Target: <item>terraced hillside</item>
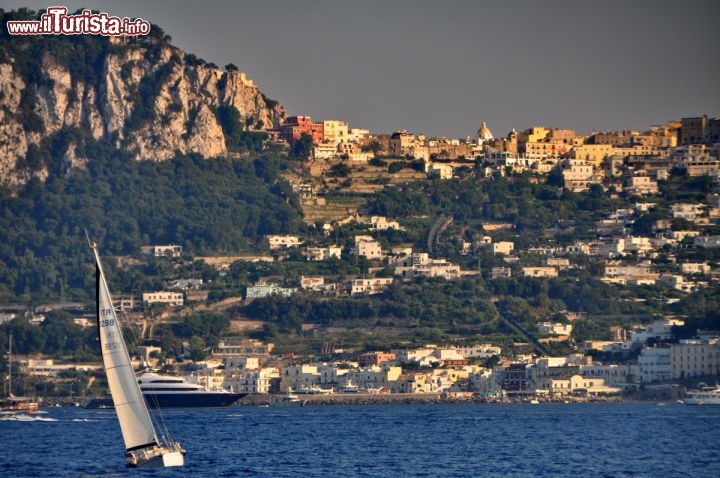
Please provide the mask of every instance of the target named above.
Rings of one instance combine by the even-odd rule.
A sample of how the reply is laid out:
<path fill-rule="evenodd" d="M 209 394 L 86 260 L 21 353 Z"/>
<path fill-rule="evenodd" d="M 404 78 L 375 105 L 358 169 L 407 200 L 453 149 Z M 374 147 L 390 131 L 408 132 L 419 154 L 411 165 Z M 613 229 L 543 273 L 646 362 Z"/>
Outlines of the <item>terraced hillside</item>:
<path fill-rule="evenodd" d="M 406 169 L 393 173 L 388 172 L 387 167 L 347 163 L 349 170 L 348 175 L 338 176 L 333 176 L 333 167 L 343 162 L 335 159 L 335 161 L 314 161 L 304 166 L 304 172 L 296 171 L 286 177 L 296 183 L 302 182 L 302 178 L 313 178 L 309 182 L 313 188 L 313 194 L 309 197 L 304 198 L 301 202 L 306 223 L 329 222 L 337 221 L 356 213 L 369 196 L 385 187 L 407 183 L 425 179 L 426 174 L 410 169 Z"/>

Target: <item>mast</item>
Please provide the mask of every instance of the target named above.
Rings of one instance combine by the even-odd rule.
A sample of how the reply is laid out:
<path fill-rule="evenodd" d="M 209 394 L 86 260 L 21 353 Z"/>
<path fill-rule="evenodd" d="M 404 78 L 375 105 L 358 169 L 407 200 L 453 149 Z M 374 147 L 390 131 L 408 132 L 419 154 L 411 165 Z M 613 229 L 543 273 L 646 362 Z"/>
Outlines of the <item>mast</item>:
<path fill-rule="evenodd" d="M 12 336 L 10 333 L 9 338 L 8 361 L 8 397 L 10 398 L 13 396 L 12 391 Z"/>
<path fill-rule="evenodd" d="M 159 444 L 150 416 L 131 363 L 103 270 L 96 244 L 89 242 L 96 260 L 96 286 L 98 330 L 104 365 L 112 398 L 114 403 L 125 445 L 128 452 L 148 447 L 153 447 Z"/>

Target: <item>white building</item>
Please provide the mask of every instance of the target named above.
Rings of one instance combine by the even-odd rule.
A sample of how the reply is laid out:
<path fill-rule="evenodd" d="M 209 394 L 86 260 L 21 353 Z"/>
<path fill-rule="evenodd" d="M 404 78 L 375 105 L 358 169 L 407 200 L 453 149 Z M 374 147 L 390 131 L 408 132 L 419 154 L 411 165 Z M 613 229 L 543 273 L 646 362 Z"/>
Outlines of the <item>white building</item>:
<path fill-rule="evenodd" d="M 638 358 L 638 364 L 640 371 L 640 379 L 642 383 L 661 382 L 670 380 L 672 375 L 671 358 L 671 349 L 668 347 L 654 347 L 650 348 L 644 348 L 641 352 Z"/>
<path fill-rule="evenodd" d="M 522 273 L 524 277 L 558 277 L 558 269 L 555 267 L 541 266 L 539 267 L 522 267 Z"/>
<path fill-rule="evenodd" d="M 701 215 L 704 207 L 702 204 L 676 203 L 671 206 L 671 210 L 674 218 L 680 218 L 685 219 L 689 221 L 693 221 Z"/>
<path fill-rule="evenodd" d="M 477 344 L 470 346 L 460 346 L 456 347 L 457 352 L 465 359 L 474 358 L 486 358 L 494 356 L 501 356 L 501 349 L 500 347 L 487 344 Z"/>
<path fill-rule="evenodd" d="M 277 369 L 262 369 L 258 370 L 253 370 L 238 374 L 227 374 L 224 376 L 223 387 L 237 393 L 258 394 L 266 394 L 270 392 L 272 380 L 278 378 L 279 374 Z"/>
<path fill-rule="evenodd" d="M 324 289 L 325 285 L 325 280 L 324 276 L 307 276 L 301 275 L 300 282 L 300 288 L 302 289 L 319 291 Z"/>
<path fill-rule="evenodd" d="M 153 292 L 143 293 L 143 302 L 148 305 L 157 303 L 166 304 L 173 306 L 182 306 L 184 303 L 184 298 L 183 294 L 178 292 L 162 291 Z"/>
<path fill-rule="evenodd" d="M 556 323 L 546 322 L 542 322 L 537 325 L 538 331 L 542 334 L 558 335 L 563 336 L 568 336 L 571 334 L 573 327 L 571 324 Z"/>
<path fill-rule="evenodd" d="M 512 275 L 512 269 L 507 267 L 493 267 L 491 270 L 491 277 L 492 279 L 499 278 L 510 278 Z"/>
<path fill-rule="evenodd" d="M 609 240 L 592 244 L 590 250 L 590 254 L 602 257 L 616 257 L 622 255 L 625 250 L 625 238 L 614 238 Z"/>
<path fill-rule="evenodd" d="M 681 272 L 685 274 L 709 274 L 711 271 L 711 267 L 706 263 L 681 263 Z"/>
<path fill-rule="evenodd" d="M 640 195 L 651 194 L 657 194 L 658 190 L 658 183 L 648 176 L 632 176 L 627 182 L 627 186 L 623 189 L 628 193 Z"/>
<path fill-rule="evenodd" d="M 372 295 L 380 293 L 393 282 L 393 278 L 372 278 L 368 279 L 352 279 L 350 286 L 350 290 L 351 296 L 362 295 Z"/>
<path fill-rule="evenodd" d="M 273 294 L 287 297 L 293 294 L 296 289 L 292 288 L 286 288 L 273 284 L 261 284 L 253 286 L 247 286 L 246 299 L 251 300 L 268 296 Z"/>
<path fill-rule="evenodd" d="M 340 155 L 337 145 L 331 143 L 324 142 L 313 147 L 313 158 L 317 160 L 325 159 L 323 160 L 331 159 L 336 157 Z"/>
<path fill-rule="evenodd" d="M 575 192 L 588 190 L 589 185 L 597 182 L 594 178 L 594 169 L 592 165 L 581 162 L 577 162 L 562 171 L 563 181 L 565 187 Z"/>
<path fill-rule="evenodd" d="M 636 344 L 646 343 L 648 339 L 663 340 L 669 339 L 671 336 L 671 330 L 673 326 L 683 326 L 685 321 L 676 319 L 662 319 L 654 322 L 643 328 L 631 332 L 631 337 L 630 342 Z"/>
<path fill-rule="evenodd" d="M 649 274 L 651 271 L 651 264 L 649 261 L 634 265 L 629 265 L 614 261 L 605 263 L 605 276 L 624 276 L 629 277 Z"/>
<path fill-rule="evenodd" d="M 348 139 L 350 142 L 359 143 L 370 136 L 370 131 L 367 129 L 355 128 L 351 128 L 348 133 Z"/>
<path fill-rule="evenodd" d="M 369 259 L 381 259 L 384 255 L 380 243 L 370 236 L 355 236 L 355 246 L 354 253 L 359 256 L 364 256 Z"/>
<path fill-rule="evenodd" d="M 720 372 L 720 344 L 716 339 L 710 342 L 697 340 L 684 340 L 677 344 L 671 344 L 671 355 L 672 379 L 679 379 L 700 376 L 717 376 Z"/>
<path fill-rule="evenodd" d="M 215 353 L 221 356 L 226 362 L 230 359 L 237 357 L 254 357 L 263 360 L 268 358 L 270 353 L 274 349 L 274 344 L 270 343 L 266 343 L 241 337 L 226 337 L 219 340 L 217 347 L 215 349 Z M 239 364 L 242 362 L 236 362 Z M 250 362 L 244 362 L 247 364 Z"/>
<path fill-rule="evenodd" d="M 680 291 L 688 293 L 692 292 L 700 287 L 701 283 L 694 282 L 690 281 L 686 281 L 682 275 L 676 274 L 661 274 L 659 277 L 658 282 L 665 285 L 673 288 Z"/>
<path fill-rule="evenodd" d="M 325 260 L 330 260 L 331 258 L 335 258 L 340 259 L 342 252 L 342 246 L 331 245 L 326 247 L 308 247 L 305 256 L 310 260 L 320 261 Z"/>
<path fill-rule="evenodd" d="M 298 236 L 282 235 L 266 235 L 271 250 L 294 247 L 299 245 L 303 242 Z"/>
<path fill-rule="evenodd" d="M 580 374 L 584 377 L 597 377 L 602 378 L 607 386 L 624 389 L 630 386 L 639 384 L 641 380 L 640 366 L 636 364 L 622 364 L 624 365 L 611 364 L 605 365 L 597 364 L 585 365 L 580 366 Z"/>
<path fill-rule="evenodd" d="M 637 236 L 626 236 L 625 239 L 624 251 L 641 253 L 645 253 L 653 250 L 653 246 L 651 238 L 647 237 Z"/>
<path fill-rule="evenodd" d="M 435 351 L 437 347 L 433 345 L 428 346 L 416 349 L 409 349 L 396 351 L 398 361 L 403 364 L 431 365 L 433 362 L 437 362 L 437 359 L 435 355 Z"/>
<path fill-rule="evenodd" d="M 428 178 L 449 179 L 453 178 L 453 168 L 451 165 L 438 163 L 432 163 L 426 162 L 426 171 Z"/>
<path fill-rule="evenodd" d="M 227 355 L 224 361 L 226 370 L 255 370 L 259 369 L 260 365 L 258 357 L 253 357 L 237 355 Z"/>
<path fill-rule="evenodd" d="M 499 374 L 490 369 L 483 369 L 483 370 L 470 374 L 468 378 L 468 385 L 469 389 L 483 396 L 500 396 L 502 393 L 501 379 Z"/>
<path fill-rule="evenodd" d="M 403 256 L 393 257 L 388 265 L 394 270 L 394 274 L 405 278 L 426 277 L 444 277 L 447 279 L 454 279 L 460 277 L 460 266 L 451 264 L 446 259 L 431 259 L 427 253 L 411 253 L 413 254 Z"/>
<path fill-rule="evenodd" d="M 348 123 L 346 121 L 336 120 L 323 120 L 323 134 L 324 142 L 331 144 L 337 149 L 337 145 L 348 142 L 350 138 L 349 135 Z"/>
<path fill-rule="evenodd" d="M 501 241 L 492 244 L 493 249 L 493 253 L 497 254 L 506 255 L 511 253 L 514 249 L 514 243 L 507 241 Z"/>
<path fill-rule="evenodd" d="M 370 216 L 368 217 L 358 216 L 358 223 L 369 225 L 371 230 L 385 230 L 390 229 L 401 230 L 403 229 L 397 221 L 388 221 L 386 217 L 382 216 Z"/>
<path fill-rule="evenodd" d="M 319 386 L 321 382 L 321 374 L 316 365 L 289 365 L 280 369 L 280 388 L 282 392 L 286 392 L 290 390 L 297 390 L 303 387 L 309 388 L 313 386 Z"/>
<path fill-rule="evenodd" d="M 151 254 L 157 257 L 165 256 L 172 257 L 180 257 L 182 253 L 182 246 L 178 245 L 156 245 L 154 246 L 145 246 L 141 248 L 141 251 L 146 254 Z"/>

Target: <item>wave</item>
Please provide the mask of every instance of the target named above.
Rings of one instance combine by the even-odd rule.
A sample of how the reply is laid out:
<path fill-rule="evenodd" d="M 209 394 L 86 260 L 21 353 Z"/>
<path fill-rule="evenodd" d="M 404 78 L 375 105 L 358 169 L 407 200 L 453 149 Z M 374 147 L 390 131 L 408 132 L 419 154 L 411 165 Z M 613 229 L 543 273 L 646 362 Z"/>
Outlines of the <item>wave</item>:
<path fill-rule="evenodd" d="M 56 422 L 60 420 L 54 418 L 48 417 L 37 416 L 33 415 L 34 416 L 23 414 L 14 414 L 12 415 L 5 415 L 0 418 L 0 420 L 17 421 L 35 421 Z"/>

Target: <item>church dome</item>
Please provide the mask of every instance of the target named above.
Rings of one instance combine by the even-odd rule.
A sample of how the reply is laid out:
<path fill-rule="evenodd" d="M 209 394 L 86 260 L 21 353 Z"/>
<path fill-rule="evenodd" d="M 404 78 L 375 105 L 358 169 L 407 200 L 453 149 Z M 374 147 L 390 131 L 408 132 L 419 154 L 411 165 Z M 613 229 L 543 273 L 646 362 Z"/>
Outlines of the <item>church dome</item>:
<path fill-rule="evenodd" d="M 490 130 L 487 126 L 486 122 L 482 122 L 482 124 L 480 128 L 477 132 L 477 136 L 480 142 L 482 142 L 493 139 L 493 136 Z"/>

